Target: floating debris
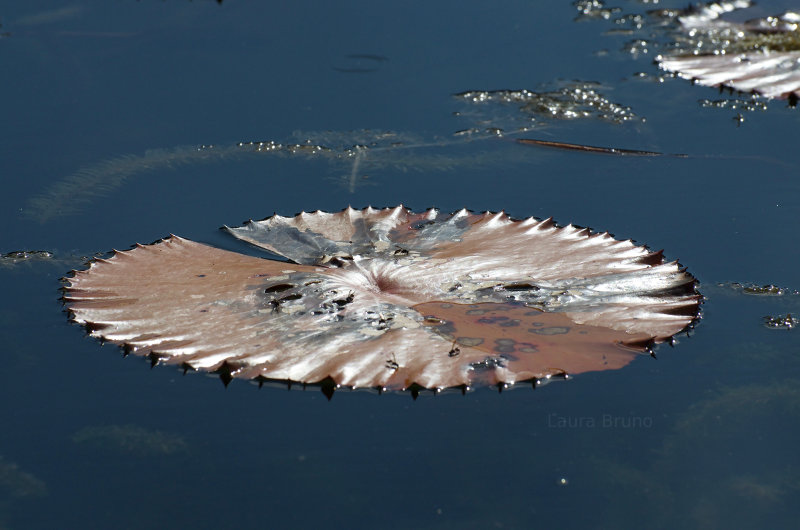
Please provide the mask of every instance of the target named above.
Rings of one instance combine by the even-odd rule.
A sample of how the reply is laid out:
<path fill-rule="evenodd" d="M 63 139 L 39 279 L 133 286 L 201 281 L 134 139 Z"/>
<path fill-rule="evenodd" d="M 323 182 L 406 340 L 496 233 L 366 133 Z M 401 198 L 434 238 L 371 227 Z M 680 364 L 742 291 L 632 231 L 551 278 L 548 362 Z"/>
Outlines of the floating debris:
<path fill-rule="evenodd" d="M 653 157 L 664 156 L 682 158 L 688 158 L 687 154 L 667 154 L 659 152 L 636 150 L 608 147 L 602 147 L 551 141 L 531 139 L 517 139 L 519 144 L 544 147 L 587 152 L 599 154 L 609 154 L 621 156 L 640 156 Z"/>
<path fill-rule="evenodd" d="M 727 109 L 751 112 L 756 111 L 766 111 L 768 107 L 767 103 L 763 100 L 754 95 L 747 98 L 736 98 L 709 100 L 710 99 L 700 99 L 699 103 L 701 107 L 710 108 Z"/>
<path fill-rule="evenodd" d="M 763 285 L 733 282 L 717 284 L 721 287 L 727 287 L 744 294 L 762 296 L 773 296 L 796 295 L 800 295 L 800 291 L 771 284 Z"/>
<path fill-rule="evenodd" d="M 302 213 L 293 218 L 276 216 L 227 230 L 237 238 L 287 258 L 289 262 L 266 260 L 214 248 L 175 236 L 102 259 L 67 280 L 64 298 L 73 321 L 85 326 L 92 336 L 124 346 L 126 352 L 147 357 L 152 364 L 168 364 L 217 374 L 226 385 L 233 379 L 320 385 L 328 397 L 340 387 L 409 391 L 414 397 L 423 389 L 469 388 L 484 385 L 505 388 L 524 381 L 535 383 L 582 372 L 620 368 L 690 325 L 697 318 L 701 296 L 695 292 L 695 279 L 674 262 L 665 262 L 661 253 L 576 226 L 557 227 L 551 220 L 513 220 L 503 213 L 473 213 L 464 209 L 447 216 L 434 208 L 417 214 L 400 206 L 394 208 Z"/>
<path fill-rule="evenodd" d="M 790 314 L 785 315 L 771 316 L 764 317 L 764 323 L 767 328 L 774 329 L 792 329 L 800 324 L 800 318 L 795 317 Z"/>
<path fill-rule="evenodd" d="M 578 0 L 573 2 L 573 6 L 578 10 L 579 14 L 575 19 L 577 21 L 591 20 L 600 19 L 609 20 L 615 15 L 621 12 L 621 8 L 617 7 L 608 8 L 602 0 Z"/>
<path fill-rule="evenodd" d="M 22 251 L 14 251 L 3 254 L 0 254 L 0 269 L 37 263 L 47 263 L 55 265 L 75 267 L 79 265 L 88 263 L 90 260 L 107 256 L 108 252 L 97 252 L 90 255 L 73 253 L 65 253 L 40 250 L 24 250 Z"/>
<path fill-rule="evenodd" d="M 618 124 L 639 119 L 630 107 L 611 101 L 600 92 L 603 86 L 597 83 L 576 81 L 567 84 L 558 89 L 538 92 L 526 89 L 514 90 L 472 90 L 454 94 L 455 97 L 473 104 L 497 103 L 515 105 L 523 116 L 530 122 L 542 119 L 556 119 L 567 120 L 585 118 L 594 118 Z"/>
<path fill-rule="evenodd" d="M 40 250 L 29 250 L 27 251 L 14 251 L 2 254 L 0 254 L 0 266 L 13 265 L 24 262 L 34 261 L 51 260 L 53 257 L 53 253 L 48 251 Z"/>

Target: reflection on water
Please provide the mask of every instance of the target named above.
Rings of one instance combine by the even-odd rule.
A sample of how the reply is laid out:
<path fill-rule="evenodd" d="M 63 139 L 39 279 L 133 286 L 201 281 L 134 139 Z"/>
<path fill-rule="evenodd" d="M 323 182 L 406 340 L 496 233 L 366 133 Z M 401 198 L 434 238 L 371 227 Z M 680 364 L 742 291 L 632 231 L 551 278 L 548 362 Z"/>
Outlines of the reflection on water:
<path fill-rule="evenodd" d="M 536 92 L 531 90 L 467 91 L 455 95 L 455 99 L 464 104 L 464 109 L 456 113 L 466 127 L 455 132 L 449 137 L 426 138 L 416 133 L 365 130 L 308 132 L 296 131 L 293 135 L 295 141 L 281 142 L 274 140 L 248 141 L 229 146 L 209 145 L 148 150 L 142 155 L 126 154 L 84 167 L 57 182 L 48 189 L 29 200 L 24 214 L 42 224 L 59 217 L 80 212 L 95 200 L 108 195 L 132 177 L 152 171 L 180 168 L 187 165 L 221 161 L 255 154 L 321 160 L 350 169 L 343 180 L 351 193 L 372 173 L 387 168 L 397 171 L 450 171 L 463 167 L 490 166 L 508 159 L 509 153 L 483 148 L 479 150 L 474 147 L 456 154 L 443 148 L 484 141 L 526 132 L 556 120 L 594 119 L 618 125 L 638 118 L 630 107 L 611 101 L 601 93 L 602 87 L 596 83 L 576 82 L 564 83 L 556 90 Z"/>
<path fill-rule="evenodd" d="M 0 455 L 0 529 L 5 529 L 5 513 L 9 511 L 11 506 L 23 504 L 30 507 L 32 501 L 46 497 L 49 491 L 45 482 L 31 473 L 22 469 L 15 463 Z"/>
<path fill-rule="evenodd" d="M 0 509 L 9 498 L 19 498 L 40 497 L 47 494 L 47 488 L 44 482 L 32 474 L 21 469 L 16 463 L 8 461 L 2 456 L 0 456 Z"/>
<path fill-rule="evenodd" d="M 105 451 L 117 451 L 141 457 L 181 453 L 187 450 L 188 446 L 181 436 L 156 430 L 151 430 L 135 425 L 108 425 L 102 426 L 85 427 L 73 434 L 72 439 L 74 443 L 87 445 L 96 450 Z"/>
<path fill-rule="evenodd" d="M 800 494 L 800 478 L 791 462 L 796 462 L 796 451 L 800 438 L 794 428 L 782 429 L 781 440 L 769 434 L 776 426 L 790 427 L 786 420 L 800 415 L 800 380 L 787 379 L 776 383 L 717 388 L 708 398 L 696 403 L 678 418 L 673 434 L 666 439 L 654 462 L 655 469 L 668 470 L 669 476 L 673 477 L 672 494 L 674 508 L 668 516 L 672 527 L 688 525 L 699 528 L 758 527 L 765 512 L 778 521 L 791 516 L 795 509 L 790 500 Z M 759 459 L 741 459 L 742 452 L 759 455 Z M 697 474 L 698 467 L 712 472 Z"/>

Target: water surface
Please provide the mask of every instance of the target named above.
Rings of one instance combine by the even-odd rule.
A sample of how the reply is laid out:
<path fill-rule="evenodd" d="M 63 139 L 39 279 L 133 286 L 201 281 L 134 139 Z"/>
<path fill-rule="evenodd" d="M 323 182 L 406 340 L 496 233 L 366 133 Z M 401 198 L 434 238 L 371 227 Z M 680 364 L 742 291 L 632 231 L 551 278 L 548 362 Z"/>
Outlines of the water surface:
<path fill-rule="evenodd" d="M 704 107 L 697 100 L 727 97 L 675 78 L 659 82 L 652 55 L 621 52 L 630 35 L 604 35 L 613 22 L 573 21 L 578 11 L 568 2 L 405 2 L 401 4 L 292 2 L 284 5 L 226 1 L 113 2 L 41 0 L 8 5 L 0 14 L 3 113 L 0 253 L 24 249 L 50 250 L 57 259 L 0 265 L 4 303 L 0 311 L 0 415 L 0 528 L 288 527 L 528 528 L 541 524 L 572 528 L 791 527 L 799 515 L 800 340 L 796 330 L 767 329 L 762 317 L 800 312 L 800 296 L 749 296 L 716 283 L 733 281 L 800 289 L 798 113 L 775 101 L 751 113 Z M 435 397 L 338 392 L 330 403 L 318 390 L 288 391 L 236 382 L 226 388 L 216 379 L 150 366 L 86 338 L 77 326 L 69 325 L 58 301 L 59 279 L 85 255 L 152 242 L 170 233 L 250 253 L 216 229 L 268 214 L 401 204 L 414 208 L 504 210 L 515 217 L 553 217 L 661 248 L 696 275 L 707 298 L 697 330 L 620 371 L 590 374 L 535 390 L 484 391 Z M 452 96 L 468 90 L 554 90 L 576 81 L 593 82 L 607 100 L 629 107 L 636 118 L 619 123 L 599 119 L 537 120 L 527 137 L 692 155 L 687 159 L 618 157 L 525 147 L 509 141 L 514 135 L 469 141 L 452 133 L 472 127 L 521 125 L 516 107 L 477 107 Z M 370 151 L 354 172 L 352 159 L 303 154 L 242 154 L 231 146 L 256 141 L 347 146 L 395 138 L 404 146 Z M 764 1 L 760 16 L 788 8 L 784 3 Z M 619 1 L 625 12 L 643 12 L 650 5 Z"/>

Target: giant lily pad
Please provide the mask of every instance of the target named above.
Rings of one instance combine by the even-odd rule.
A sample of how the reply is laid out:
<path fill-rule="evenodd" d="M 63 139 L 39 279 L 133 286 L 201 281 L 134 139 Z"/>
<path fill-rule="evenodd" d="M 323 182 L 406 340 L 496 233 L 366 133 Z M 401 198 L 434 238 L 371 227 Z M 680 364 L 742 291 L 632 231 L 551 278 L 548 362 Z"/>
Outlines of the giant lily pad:
<path fill-rule="evenodd" d="M 347 209 L 338 213 L 302 213 L 292 218 L 276 216 L 228 229 L 235 237 L 285 257 L 290 261 L 264 259 L 218 249 L 175 236 L 100 259 L 68 280 L 64 296 L 73 320 L 86 326 L 92 336 L 124 346 L 126 352 L 147 356 L 153 362 L 218 373 L 226 383 L 234 378 L 322 385 L 328 391 L 336 387 L 412 390 L 497 385 L 501 388 L 525 381 L 536 383 L 554 376 L 620 368 L 688 326 L 697 315 L 700 297 L 695 290 L 695 279 L 674 262 L 665 262 L 660 252 L 571 225 L 558 228 L 551 220 L 513 220 L 503 213 L 478 214 L 462 210 L 446 216 L 434 208 L 417 214 L 400 206 L 389 209 Z"/>

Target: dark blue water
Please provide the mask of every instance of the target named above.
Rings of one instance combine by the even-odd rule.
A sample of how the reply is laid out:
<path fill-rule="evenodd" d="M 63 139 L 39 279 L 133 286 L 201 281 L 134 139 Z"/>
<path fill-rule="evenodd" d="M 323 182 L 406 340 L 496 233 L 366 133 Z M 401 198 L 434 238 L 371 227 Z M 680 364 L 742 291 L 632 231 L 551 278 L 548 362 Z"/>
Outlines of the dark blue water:
<path fill-rule="evenodd" d="M 603 35 L 613 22 L 573 22 L 577 10 L 568 2 L 344 2 L 85 1 L 21 1 L 0 10 L 0 99 L 4 102 L 0 132 L 0 253 L 23 249 L 51 250 L 57 259 L 0 266 L 0 528 L 174 528 L 178 527 L 521 528 L 546 525 L 568 528 L 791 528 L 797 519 L 800 488 L 800 339 L 796 331 L 764 328 L 761 317 L 800 312 L 800 296 L 749 297 L 715 283 L 732 281 L 800 287 L 798 112 L 777 101 L 735 123 L 736 111 L 700 107 L 698 99 L 720 99 L 717 91 L 672 78 L 658 84 L 651 54 L 635 58 L 619 50 L 631 36 Z M 240 251 L 217 227 L 267 215 L 402 203 L 411 208 L 503 210 L 516 217 L 553 217 L 661 248 L 697 276 L 708 299 L 692 336 L 616 372 L 590 374 L 539 389 L 419 397 L 340 392 L 329 403 L 318 390 L 288 391 L 235 382 L 226 388 L 217 380 L 121 358 L 116 348 L 85 338 L 60 309 L 59 278 L 81 263 L 73 257 L 153 241 L 172 233 Z M 630 107 L 639 119 L 617 124 L 596 119 L 547 121 L 526 136 L 569 142 L 691 154 L 691 158 L 627 158 L 523 147 L 504 138 L 440 145 L 477 119 L 513 122 L 515 108 L 474 109 L 451 95 L 468 90 L 551 89 L 576 79 L 597 82 L 606 98 Z M 249 155 L 227 149 L 241 141 L 356 143 L 355 137 L 391 131 L 406 140 L 406 147 L 373 152 L 361 170 L 329 157 Z M 788 6 L 764 1 L 760 15 Z M 630 13 L 647 8 L 635 2 L 619 2 Z M 198 155 L 197 145 L 222 146 Z"/>

